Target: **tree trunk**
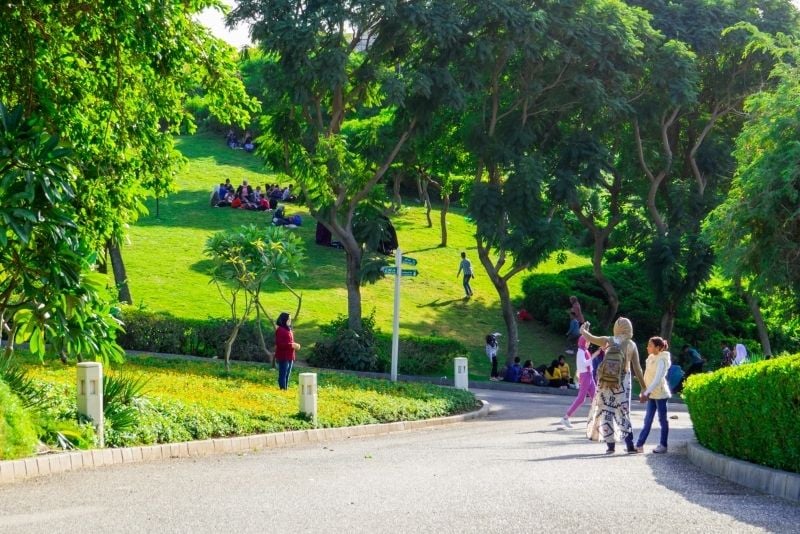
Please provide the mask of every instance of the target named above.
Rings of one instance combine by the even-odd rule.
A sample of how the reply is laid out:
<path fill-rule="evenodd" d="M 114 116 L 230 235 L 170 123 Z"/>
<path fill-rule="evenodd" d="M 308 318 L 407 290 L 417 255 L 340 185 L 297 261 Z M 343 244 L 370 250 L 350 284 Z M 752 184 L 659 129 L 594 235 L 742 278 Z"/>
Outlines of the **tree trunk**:
<path fill-rule="evenodd" d="M 116 286 L 118 291 L 118 300 L 122 303 L 132 304 L 133 302 L 128 283 L 128 280 L 120 247 L 109 239 L 107 246 L 110 258 Z"/>
<path fill-rule="evenodd" d="M 447 216 L 449 208 L 450 200 L 449 194 L 442 194 L 442 198 L 443 204 L 440 213 L 441 235 L 441 247 L 447 247 L 448 238 L 447 229 Z"/>
<path fill-rule="evenodd" d="M 401 172 L 396 172 L 393 177 L 393 209 L 395 213 L 399 212 L 402 207 L 402 198 L 400 192 L 400 188 L 403 176 Z"/>
<path fill-rule="evenodd" d="M 362 323 L 362 307 L 360 290 L 361 284 L 360 276 L 361 256 L 361 249 L 357 247 L 353 251 L 351 246 L 347 245 L 348 240 L 344 240 L 343 242 L 346 253 L 346 283 L 348 295 L 348 323 L 350 328 L 355 331 L 361 331 Z"/>
<path fill-rule="evenodd" d="M 602 264 L 605 248 L 605 235 L 601 233 L 594 235 L 594 249 L 592 262 L 593 264 L 593 272 L 596 279 L 606 294 L 608 302 L 608 306 L 606 311 L 606 315 L 602 323 L 602 330 L 607 331 L 614 320 L 618 311 L 619 303 L 618 296 L 610 280 L 605 276 L 602 268 Z"/>
<path fill-rule="evenodd" d="M 760 341 L 765 358 L 772 358 L 771 345 L 767 328 L 760 310 L 759 298 L 748 291 L 743 291 L 744 296 L 756 324 Z"/>
<path fill-rule="evenodd" d="M 508 365 L 512 364 L 518 352 L 518 327 L 507 283 L 505 279 L 498 277 L 492 277 L 495 286 L 498 292 L 500 298 L 502 315 L 506 326 L 508 338 L 507 339 L 507 351 L 506 362 Z"/>
<path fill-rule="evenodd" d="M 241 326 L 243 323 L 242 319 L 235 324 L 230 336 L 225 343 L 225 352 L 224 356 L 225 360 L 225 366 L 226 372 L 230 372 L 230 357 L 232 350 L 232 346 L 236 339 Z"/>
<path fill-rule="evenodd" d="M 675 308 L 672 304 L 668 304 L 665 308 L 662 314 L 660 326 L 660 336 L 666 340 L 670 341 L 674 326 L 676 311 L 675 313 Z"/>
<path fill-rule="evenodd" d="M 428 191 L 429 180 L 423 177 L 421 187 L 422 198 L 424 205 L 426 209 L 426 216 L 428 228 L 432 228 L 433 224 L 432 225 L 431 212 L 432 210 L 430 198 Z"/>
<path fill-rule="evenodd" d="M 256 325 L 259 343 L 260 347 L 264 353 L 265 357 L 265 363 L 271 363 L 273 368 L 275 367 L 274 357 L 273 359 L 274 354 L 267 349 L 266 344 L 261 326 L 261 306 L 257 296 L 254 302 L 256 310 Z"/>
<path fill-rule="evenodd" d="M 488 250 L 478 245 L 478 254 L 481 262 L 488 276 L 495 288 L 500 298 L 501 312 L 506 326 L 507 336 L 507 346 L 506 361 L 509 366 L 517 355 L 518 349 L 518 328 L 507 282 L 507 280 L 500 276 L 488 255 Z"/>

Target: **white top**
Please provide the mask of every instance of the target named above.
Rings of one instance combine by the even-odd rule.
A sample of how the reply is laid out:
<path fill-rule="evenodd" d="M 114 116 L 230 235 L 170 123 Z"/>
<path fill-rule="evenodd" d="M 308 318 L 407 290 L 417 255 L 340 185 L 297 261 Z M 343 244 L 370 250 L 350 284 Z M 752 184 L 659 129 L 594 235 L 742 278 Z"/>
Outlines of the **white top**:
<path fill-rule="evenodd" d="M 585 349 L 579 348 L 576 353 L 576 375 L 579 376 L 584 373 L 591 371 L 591 356 Z"/>
<path fill-rule="evenodd" d="M 651 395 L 653 391 L 660 386 L 666 386 L 666 380 L 667 366 L 664 358 L 655 359 L 658 355 L 652 355 L 648 357 L 646 375 L 649 375 L 648 371 L 650 371 L 652 360 L 656 360 L 656 368 L 648 388 L 644 392 L 645 395 Z"/>

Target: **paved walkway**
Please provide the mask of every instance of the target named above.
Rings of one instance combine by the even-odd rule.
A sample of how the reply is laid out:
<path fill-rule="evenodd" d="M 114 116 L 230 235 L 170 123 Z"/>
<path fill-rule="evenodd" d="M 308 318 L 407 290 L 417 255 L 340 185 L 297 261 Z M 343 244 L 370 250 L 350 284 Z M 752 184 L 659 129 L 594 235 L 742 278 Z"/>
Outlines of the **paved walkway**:
<path fill-rule="evenodd" d="M 103 532 L 356 532 L 373 533 L 388 532 L 602 532 L 615 531 L 671 533 L 710 532 L 800 532 L 800 505 L 760 494 L 698 471 L 686 458 L 685 443 L 693 436 L 685 406 L 674 405 L 669 455 L 604 455 L 604 445 L 587 441 L 580 429 L 560 430 L 556 423 L 572 399 L 567 397 L 485 390 L 475 391 L 493 407 L 486 419 L 423 430 L 243 454 L 128 465 L 64 474 L 0 487 L 0 533 Z M 633 418 L 635 429 L 640 428 L 643 413 L 637 402 Z M 573 423 L 585 422 L 586 406 L 573 419 Z M 647 447 L 648 452 L 657 442 L 657 424 Z"/>

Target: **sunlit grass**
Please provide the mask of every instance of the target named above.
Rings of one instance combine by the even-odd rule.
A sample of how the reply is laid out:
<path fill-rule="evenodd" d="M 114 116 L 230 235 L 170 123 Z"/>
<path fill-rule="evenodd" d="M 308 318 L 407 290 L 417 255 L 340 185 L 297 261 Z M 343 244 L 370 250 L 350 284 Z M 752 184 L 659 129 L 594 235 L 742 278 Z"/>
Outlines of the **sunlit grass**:
<path fill-rule="evenodd" d="M 150 213 L 130 228 L 128 241 L 123 248 L 134 303 L 155 311 L 165 311 L 184 318 L 227 317 L 230 311 L 213 285 L 209 284 L 208 261 L 203 255 L 204 242 L 212 233 L 241 224 L 269 225 L 269 217 L 265 213 L 209 207 L 210 188 L 229 177 L 234 185 L 245 179 L 257 185 L 279 181 L 278 176 L 265 170 L 257 156 L 226 148 L 223 138 L 205 134 L 178 139 L 178 148 L 188 157 L 188 164 L 177 177 L 178 192 L 159 200 L 157 217 L 155 201 L 149 203 Z M 394 220 L 403 253 L 418 259 L 419 277 L 402 279 L 401 333 L 445 336 L 459 339 L 471 349 L 474 378 L 488 375 L 488 362 L 483 354 L 484 336 L 489 331 L 504 331 L 497 293 L 481 269 L 475 252 L 474 229 L 460 208 L 454 208 L 448 216 L 448 248 L 442 248 L 438 214 L 433 212 L 434 227 L 428 229 L 424 211 L 415 199 L 406 199 L 406 208 Z M 308 346 L 319 337 L 318 326 L 347 311 L 344 253 L 336 249 L 317 246 L 314 242 L 315 224 L 302 207 L 287 203 L 287 214 L 299 213 L 305 223 L 295 231 L 306 241 L 308 258 L 301 277 L 292 282 L 293 288 L 303 294 L 303 308 L 295 326 L 298 342 Z M 521 355 L 540 363 L 547 362 L 563 348 L 563 341 L 534 323 L 521 323 L 520 328 Z M 393 279 L 387 279 L 362 288 L 363 310 L 368 315 L 374 308 L 377 326 L 386 332 L 391 331 L 393 307 Z M 476 268 L 477 275 L 473 283 L 475 298 L 463 301 L 463 289 L 456 275 L 460 251 L 466 251 Z M 275 315 L 282 310 L 294 310 L 296 302 L 288 291 L 272 286 L 265 301 L 269 312 Z M 554 257 L 537 268 L 541 272 L 551 272 L 588 263 L 587 259 L 568 253 L 566 264 L 557 264 Z M 520 298 L 524 273 L 514 278 L 510 285 L 512 298 Z"/>

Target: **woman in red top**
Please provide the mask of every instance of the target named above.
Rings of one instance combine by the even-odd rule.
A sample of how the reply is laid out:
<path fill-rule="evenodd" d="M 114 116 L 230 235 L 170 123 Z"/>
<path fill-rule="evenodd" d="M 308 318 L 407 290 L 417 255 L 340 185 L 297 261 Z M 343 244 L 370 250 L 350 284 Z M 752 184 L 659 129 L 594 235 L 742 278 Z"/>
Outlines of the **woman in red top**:
<path fill-rule="evenodd" d="M 294 342 L 291 326 L 291 318 L 288 313 L 282 312 L 276 321 L 277 327 L 275 331 L 275 358 L 278 363 L 279 374 L 278 377 L 278 382 L 280 389 L 287 390 L 289 377 L 295 358 L 295 351 L 301 348 L 299 344 Z"/>

